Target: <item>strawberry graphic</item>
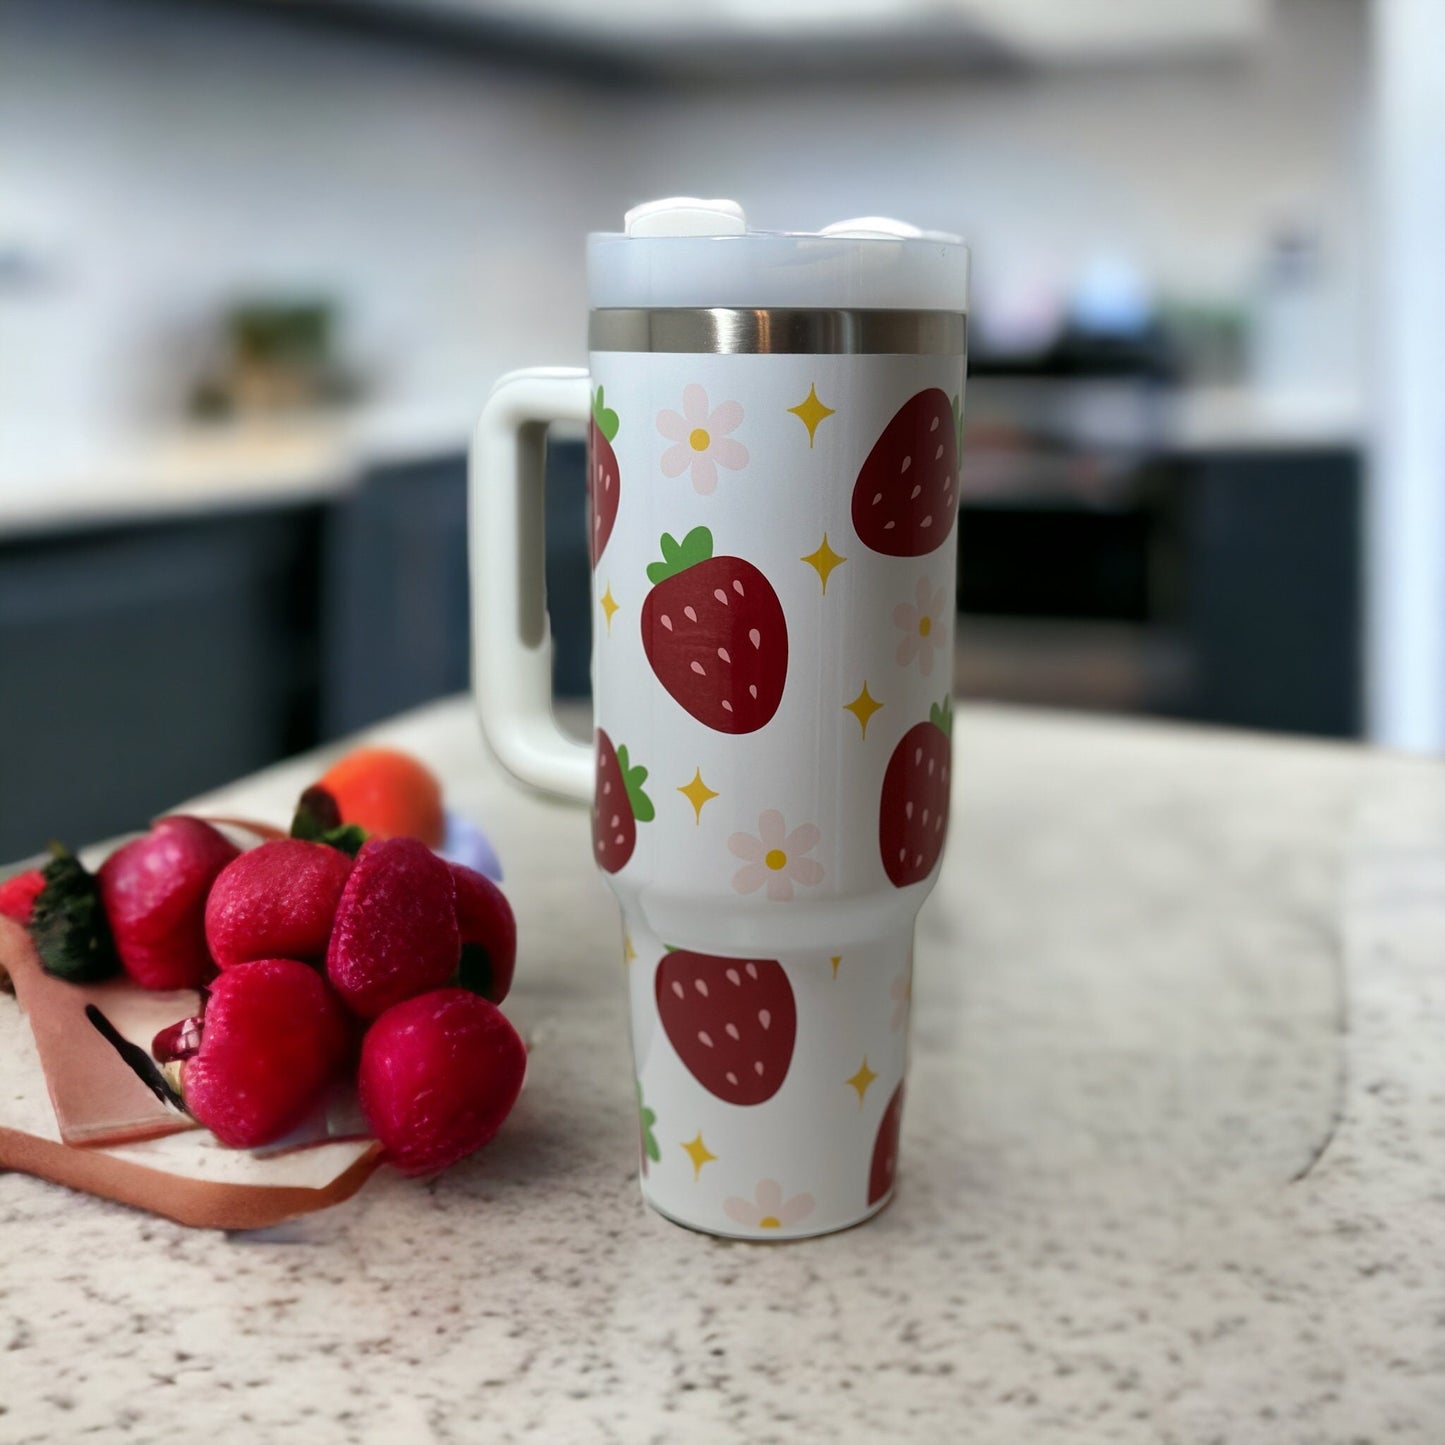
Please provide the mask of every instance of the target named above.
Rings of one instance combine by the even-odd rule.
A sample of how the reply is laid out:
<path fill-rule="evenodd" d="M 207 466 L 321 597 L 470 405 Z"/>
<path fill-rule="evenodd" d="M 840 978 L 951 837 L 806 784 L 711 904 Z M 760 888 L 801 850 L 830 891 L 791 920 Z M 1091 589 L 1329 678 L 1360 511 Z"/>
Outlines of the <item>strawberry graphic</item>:
<path fill-rule="evenodd" d="M 951 712 L 948 699 L 930 708 L 930 721 L 914 725 L 899 741 L 888 763 L 881 792 L 879 826 L 880 853 L 884 869 L 895 886 L 902 888 L 926 878 L 939 860 L 946 834 L 950 798 Z"/>
<path fill-rule="evenodd" d="M 893 1188 L 898 1150 L 904 1087 L 900 1081 L 891 1098 L 878 1128 L 871 1160 L 868 1187 L 868 1202 L 871 1206 L 883 1199 Z"/>
<path fill-rule="evenodd" d="M 631 764 L 626 747 L 615 748 L 607 733 L 599 728 L 596 732 L 597 769 L 593 811 L 593 839 L 598 866 L 610 873 L 616 873 L 628 862 L 636 846 L 636 823 L 652 821 L 655 815 L 653 804 L 641 787 L 648 775 L 646 767 Z"/>
<path fill-rule="evenodd" d="M 771 960 L 727 958 L 675 949 L 658 964 L 655 986 L 658 1011 L 663 1028 L 682 1062 L 707 1091 L 726 1102 L 744 1106 L 764 1103 L 780 1089 L 791 1063 L 796 1031 L 796 1008 L 792 988 L 780 963 Z"/>
<path fill-rule="evenodd" d="M 961 416 L 958 404 L 936 387 L 915 394 L 896 413 L 877 440 L 858 475 L 852 498 L 852 519 L 857 536 L 871 550 L 891 556 L 923 556 L 937 549 L 949 537 L 958 508 L 958 463 Z"/>
<path fill-rule="evenodd" d="M 660 538 L 663 561 L 650 564 L 646 571 L 654 586 L 645 599 L 641 616 L 642 639 L 650 664 L 667 691 L 697 720 L 722 733 L 745 735 L 769 723 L 780 703 L 787 675 L 788 644 L 786 618 L 773 587 L 755 565 L 734 556 L 713 557 L 713 534 L 704 526 L 690 530 L 680 544 L 668 533 Z"/>
<path fill-rule="evenodd" d="M 591 564 L 594 570 L 606 547 L 616 520 L 620 498 L 620 473 L 615 452 L 611 444 L 620 428 L 618 414 L 604 405 L 604 389 L 599 386 L 594 397 L 587 438 L 587 481 L 589 516 L 589 549 Z"/>

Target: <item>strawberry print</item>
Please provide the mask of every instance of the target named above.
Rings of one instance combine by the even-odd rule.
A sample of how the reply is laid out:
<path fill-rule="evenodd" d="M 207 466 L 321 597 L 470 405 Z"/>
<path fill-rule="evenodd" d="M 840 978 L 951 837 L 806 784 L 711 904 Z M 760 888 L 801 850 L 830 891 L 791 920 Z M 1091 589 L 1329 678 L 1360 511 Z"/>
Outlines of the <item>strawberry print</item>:
<path fill-rule="evenodd" d="M 880 856 L 886 873 L 896 887 L 905 887 L 926 879 L 940 858 L 946 834 L 950 798 L 951 716 L 948 699 L 930 709 L 930 721 L 914 725 L 899 741 L 888 763 L 881 791 L 879 829 Z"/>
<path fill-rule="evenodd" d="M 778 596 L 765 576 L 751 563 L 733 556 L 713 557 L 713 534 L 704 526 L 689 531 L 680 544 L 669 533 L 661 536 L 662 561 L 649 564 L 647 574 L 654 586 L 645 599 L 641 615 L 642 640 L 648 660 L 662 685 L 683 708 L 704 725 L 728 735 L 758 731 L 772 719 L 781 701 L 787 675 L 788 641 L 786 620 Z"/>
<path fill-rule="evenodd" d="M 891 1097 L 878 1129 L 871 1158 L 867 1196 L 869 1205 L 876 1204 L 887 1196 L 894 1184 L 899 1142 L 904 1086 L 900 1083 Z"/>
<path fill-rule="evenodd" d="M 595 857 L 605 872 L 616 873 L 630 860 L 636 845 L 636 823 L 653 821 L 656 811 L 642 786 L 648 775 L 646 767 L 631 764 L 626 746 L 616 748 L 607 733 L 599 728 L 596 732 L 596 778 L 592 819 Z"/>
<path fill-rule="evenodd" d="M 587 437 L 587 483 L 589 519 L 589 550 L 591 565 L 595 569 L 610 539 L 617 516 L 620 499 L 620 473 L 616 454 L 611 444 L 618 432 L 620 423 L 617 413 L 604 405 L 604 388 L 599 385 L 594 396 Z"/>
<path fill-rule="evenodd" d="M 951 532 L 958 505 L 958 408 L 941 389 L 931 388 L 918 393 L 904 403 L 884 429 L 859 472 L 852 498 L 852 519 L 857 536 L 869 549 L 889 556 L 914 557 L 931 553 L 945 542 Z"/>
<path fill-rule="evenodd" d="M 728 1103 L 747 1107 L 772 1099 L 784 1081 L 792 1059 L 796 1030 L 796 1008 L 792 988 L 781 965 L 775 960 L 726 958 L 676 949 L 663 957 L 657 968 L 655 987 L 658 1014 L 668 1038 L 684 1065 L 705 1090 Z"/>

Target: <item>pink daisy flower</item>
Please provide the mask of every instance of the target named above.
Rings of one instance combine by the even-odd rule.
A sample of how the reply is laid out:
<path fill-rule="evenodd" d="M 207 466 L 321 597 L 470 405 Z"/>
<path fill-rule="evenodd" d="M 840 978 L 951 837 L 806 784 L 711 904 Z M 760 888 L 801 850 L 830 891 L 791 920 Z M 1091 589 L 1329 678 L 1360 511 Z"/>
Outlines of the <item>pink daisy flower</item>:
<path fill-rule="evenodd" d="M 791 901 L 794 896 L 794 885 L 815 886 L 822 881 L 825 872 L 820 862 L 807 856 L 820 842 L 820 831 L 814 823 L 804 823 L 788 833 L 782 813 L 776 810 L 768 810 L 760 815 L 758 835 L 737 832 L 728 839 L 728 848 L 746 864 L 734 874 L 733 885 L 738 893 L 753 893 L 766 886 L 767 897 L 774 901 Z"/>
<path fill-rule="evenodd" d="M 665 476 L 677 477 L 690 469 L 692 487 L 700 494 L 712 494 L 717 486 L 719 465 L 730 470 L 740 470 L 748 464 L 749 454 L 746 447 L 730 435 L 743 421 L 743 408 L 737 401 L 725 401 L 710 411 L 706 390 L 695 382 L 685 387 L 682 396 L 682 414 L 665 408 L 657 416 L 657 430 L 674 444 L 663 453 L 660 465 Z"/>

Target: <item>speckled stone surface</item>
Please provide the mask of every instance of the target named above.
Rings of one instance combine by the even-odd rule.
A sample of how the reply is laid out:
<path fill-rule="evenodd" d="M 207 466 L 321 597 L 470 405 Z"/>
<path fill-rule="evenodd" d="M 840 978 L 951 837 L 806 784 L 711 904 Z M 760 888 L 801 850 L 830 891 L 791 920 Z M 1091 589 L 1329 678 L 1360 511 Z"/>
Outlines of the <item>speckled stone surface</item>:
<path fill-rule="evenodd" d="M 0 1180 L 0 1440 L 187 1439 L 662 1441 L 1340 1442 L 1445 1440 L 1445 777 L 1440 768 L 1343 748 L 1000 710 L 964 709 L 958 725 L 955 831 L 940 884 L 919 925 L 911 1080 L 897 1199 L 878 1219 L 846 1234 L 780 1247 L 727 1243 L 686 1232 L 644 1209 L 632 1174 L 636 1136 L 614 907 L 591 869 L 584 816 L 513 790 L 485 757 L 466 704 L 454 701 L 383 730 L 440 766 L 452 799 L 486 820 L 506 859 L 524 942 L 512 1012 L 536 1050 L 529 1083 L 510 1125 L 488 1151 L 427 1185 L 380 1175 L 351 1203 L 265 1238 L 197 1233 L 16 1175 Z M 227 812 L 283 816 L 316 764 L 291 764 L 215 796 Z"/>

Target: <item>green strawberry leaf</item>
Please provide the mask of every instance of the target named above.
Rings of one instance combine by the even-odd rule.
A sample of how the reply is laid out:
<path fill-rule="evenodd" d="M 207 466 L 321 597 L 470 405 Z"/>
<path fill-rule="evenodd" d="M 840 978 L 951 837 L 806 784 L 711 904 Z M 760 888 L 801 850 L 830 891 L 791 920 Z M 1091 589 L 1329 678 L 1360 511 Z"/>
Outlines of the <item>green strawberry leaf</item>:
<path fill-rule="evenodd" d="M 661 1161 L 661 1152 L 653 1131 L 653 1126 L 656 1122 L 656 1113 L 644 1105 L 642 1087 L 639 1079 L 637 1083 L 637 1095 L 641 1133 L 644 1151 L 649 1159 L 656 1163 Z"/>
<path fill-rule="evenodd" d="M 339 807 L 334 797 L 327 789 L 317 785 L 308 788 L 301 794 L 291 823 L 290 837 L 307 841 L 318 841 L 326 831 L 340 827 L 342 823 Z"/>
<path fill-rule="evenodd" d="M 297 839 L 325 844 L 354 858 L 366 841 L 367 835 L 358 825 L 347 825 L 342 822 L 338 805 L 330 792 L 318 785 L 305 790 L 299 799 L 290 830 L 290 836 Z"/>
<path fill-rule="evenodd" d="M 655 816 L 654 805 L 641 786 L 648 776 L 648 770 L 644 766 L 631 764 L 626 746 L 616 748 L 617 761 L 623 778 L 624 786 L 634 818 L 639 822 L 651 822 Z"/>
<path fill-rule="evenodd" d="M 45 972 L 71 982 L 94 982 L 111 976 L 120 971 L 120 962 L 102 902 L 97 879 L 66 849 L 58 844 L 51 844 L 52 859 L 43 870 L 45 885 L 36 899 L 29 928 L 31 936 Z"/>
<path fill-rule="evenodd" d="M 326 830 L 315 841 L 331 847 L 354 859 L 367 841 L 367 833 L 358 825 L 352 824 Z"/>
<path fill-rule="evenodd" d="M 929 720 L 942 731 L 951 738 L 953 718 L 951 700 L 946 696 L 940 704 L 933 704 L 930 708 Z"/>
<path fill-rule="evenodd" d="M 592 416 L 599 432 L 611 443 L 617 435 L 620 425 L 618 414 L 604 405 L 604 389 L 599 384 L 592 405 Z"/>
<path fill-rule="evenodd" d="M 697 527 L 688 532 L 680 544 L 671 534 L 663 534 L 660 540 L 663 561 L 649 564 L 646 570 L 649 580 L 655 585 L 713 557 L 713 536 L 707 527 Z"/>

